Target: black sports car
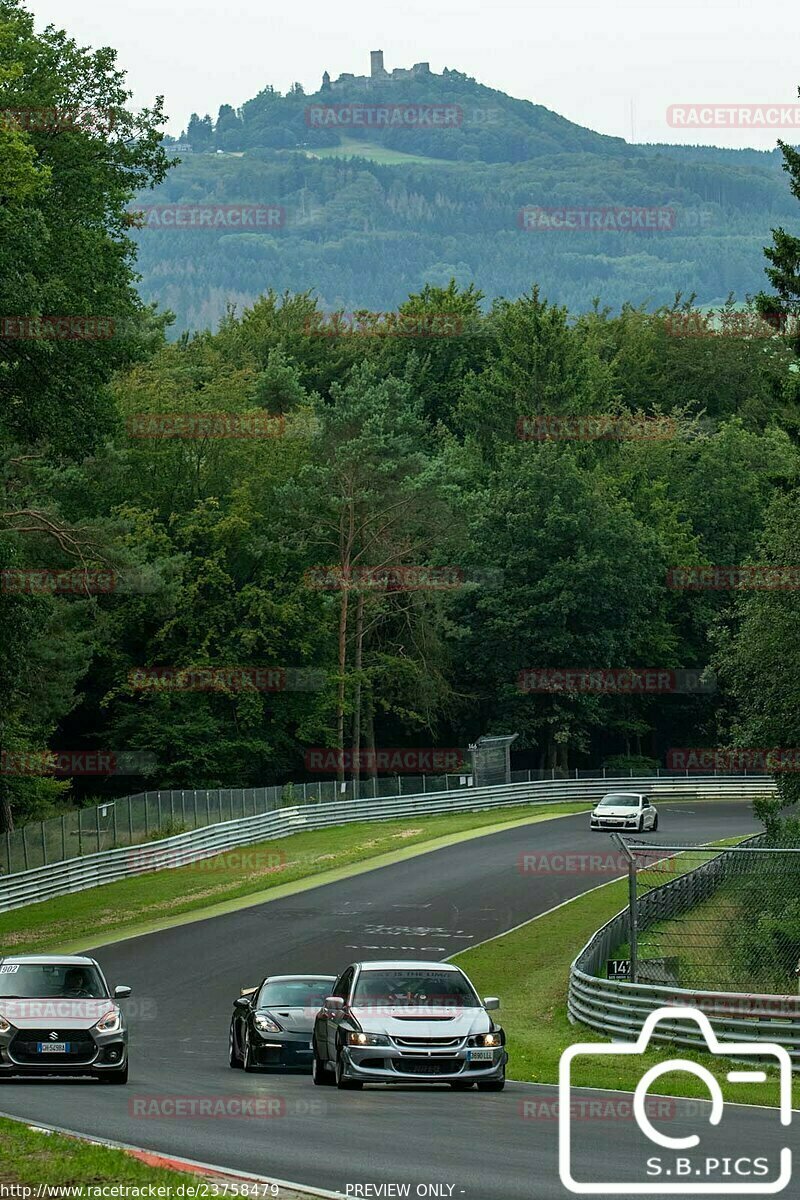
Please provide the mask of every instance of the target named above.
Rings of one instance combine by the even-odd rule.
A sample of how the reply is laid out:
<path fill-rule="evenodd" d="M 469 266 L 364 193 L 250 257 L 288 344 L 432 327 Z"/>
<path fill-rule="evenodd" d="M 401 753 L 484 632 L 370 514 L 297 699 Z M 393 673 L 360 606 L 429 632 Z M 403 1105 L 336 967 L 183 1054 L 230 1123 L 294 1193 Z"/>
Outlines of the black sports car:
<path fill-rule="evenodd" d="M 310 1068 L 312 1061 L 312 1032 L 316 1015 L 323 1006 L 336 977 L 313 975 L 267 976 L 259 987 L 244 989 L 234 1004 L 230 1030 L 229 1057 L 230 1067 L 251 1072 L 266 1068 Z"/>

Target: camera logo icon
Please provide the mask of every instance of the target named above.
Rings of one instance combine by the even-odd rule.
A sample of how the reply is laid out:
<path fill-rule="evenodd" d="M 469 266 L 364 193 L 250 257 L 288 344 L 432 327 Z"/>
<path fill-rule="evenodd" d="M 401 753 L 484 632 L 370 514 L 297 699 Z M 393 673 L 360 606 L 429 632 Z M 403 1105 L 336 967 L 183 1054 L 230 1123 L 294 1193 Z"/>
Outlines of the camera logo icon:
<path fill-rule="evenodd" d="M 735 1065 L 742 1059 L 772 1059 L 779 1072 L 779 1122 L 783 1127 L 791 1125 L 792 1069 L 787 1049 L 775 1043 L 719 1041 L 706 1014 L 692 1007 L 663 1007 L 649 1014 L 635 1043 L 579 1043 L 568 1048 L 561 1056 L 559 1072 L 559 1170 L 562 1186 L 575 1195 L 717 1195 L 726 1196 L 775 1194 L 785 1189 L 792 1178 L 792 1151 L 785 1145 L 775 1157 L 774 1170 L 766 1157 L 722 1158 L 708 1155 L 701 1149 L 692 1155 L 702 1142 L 698 1133 L 675 1138 L 654 1127 L 646 1110 L 649 1088 L 665 1074 L 682 1071 L 692 1074 L 706 1084 L 711 1100 L 708 1124 L 717 1127 L 723 1119 L 724 1101 L 721 1085 L 707 1067 L 687 1059 L 672 1058 L 647 1069 L 635 1089 L 632 1106 L 636 1124 L 648 1140 L 666 1153 L 647 1159 L 646 1179 L 639 1181 L 579 1181 L 574 1177 L 573 1132 L 571 1113 L 572 1063 L 578 1056 L 584 1058 L 636 1056 L 645 1053 L 658 1023 L 696 1022 L 711 1054 L 730 1061 L 725 1077 L 730 1083 L 767 1083 L 766 1070 Z"/>

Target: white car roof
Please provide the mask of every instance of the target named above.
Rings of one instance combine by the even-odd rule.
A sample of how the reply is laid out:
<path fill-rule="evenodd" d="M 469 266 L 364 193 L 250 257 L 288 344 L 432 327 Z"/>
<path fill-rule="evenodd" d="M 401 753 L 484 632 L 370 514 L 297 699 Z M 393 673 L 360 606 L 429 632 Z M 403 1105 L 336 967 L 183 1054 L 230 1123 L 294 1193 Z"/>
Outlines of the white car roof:
<path fill-rule="evenodd" d="M 363 971 L 370 970 L 397 970 L 402 971 L 410 969 L 421 970 L 421 969 L 445 971 L 461 973 L 460 968 L 450 963 L 433 961 L 401 960 L 384 960 L 380 961 L 368 961 L 355 964 Z"/>
<path fill-rule="evenodd" d="M 295 981 L 299 980 L 314 979 L 334 982 L 338 976 L 325 974 L 320 974 L 309 972 L 308 973 L 283 975 L 270 975 L 265 978 L 264 982 L 268 983 L 277 982 Z"/>
<path fill-rule="evenodd" d="M 93 959 L 83 956 L 51 955 L 30 956 L 22 955 L 0 956 L 0 962 L 18 964 L 34 964 L 96 966 L 97 964 Z"/>

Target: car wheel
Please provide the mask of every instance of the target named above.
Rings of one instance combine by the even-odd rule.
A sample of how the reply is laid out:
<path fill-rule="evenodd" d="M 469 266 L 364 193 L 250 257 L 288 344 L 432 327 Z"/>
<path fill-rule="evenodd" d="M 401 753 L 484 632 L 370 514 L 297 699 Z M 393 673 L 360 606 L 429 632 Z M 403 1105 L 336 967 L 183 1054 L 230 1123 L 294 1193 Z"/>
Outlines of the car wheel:
<path fill-rule="evenodd" d="M 479 1091 L 490 1092 L 498 1092 L 503 1090 L 505 1086 L 505 1077 L 499 1080 L 483 1081 L 478 1081 L 477 1086 Z"/>
<path fill-rule="evenodd" d="M 645 819 L 643 813 L 639 819 L 637 829 L 638 832 L 644 832 L 644 821 Z"/>
<path fill-rule="evenodd" d="M 337 1088 L 341 1090 L 361 1090 L 363 1087 L 363 1081 L 349 1079 L 344 1076 L 344 1069 L 341 1056 L 337 1056 L 335 1074 L 335 1080 Z"/>
<path fill-rule="evenodd" d="M 653 821 L 652 828 L 653 833 L 658 830 L 658 814 L 656 814 Z"/>
<path fill-rule="evenodd" d="M 315 1048 L 313 1053 L 312 1070 L 312 1080 L 315 1085 L 320 1086 L 331 1086 L 335 1082 L 334 1077 L 325 1067 L 321 1060 L 318 1056 Z"/>
<path fill-rule="evenodd" d="M 454 1090 L 470 1090 L 474 1085 L 475 1080 L 469 1081 L 458 1080 L 460 1081 L 450 1081 L 450 1087 Z"/>
<path fill-rule="evenodd" d="M 128 1071 L 129 1073 L 128 1063 L 126 1062 L 123 1068 L 101 1073 L 98 1077 L 99 1081 L 103 1084 L 107 1085 L 111 1084 L 124 1085 L 128 1084 Z"/>
<path fill-rule="evenodd" d="M 242 1069 L 242 1063 L 236 1048 L 234 1026 L 232 1022 L 230 1029 L 229 1038 L 229 1064 L 232 1069 Z"/>
<path fill-rule="evenodd" d="M 255 1063 L 252 1050 L 249 1031 L 246 1029 L 245 1036 L 242 1065 L 245 1073 L 255 1073 L 258 1069 Z"/>

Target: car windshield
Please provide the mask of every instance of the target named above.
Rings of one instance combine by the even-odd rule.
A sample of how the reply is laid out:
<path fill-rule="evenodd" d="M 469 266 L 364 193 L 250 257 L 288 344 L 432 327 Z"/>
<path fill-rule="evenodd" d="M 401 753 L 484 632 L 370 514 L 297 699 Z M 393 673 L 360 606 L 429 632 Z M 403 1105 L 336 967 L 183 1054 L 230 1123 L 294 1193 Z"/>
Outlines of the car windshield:
<path fill-rule="evenodd" d="M 331 994 L 333 980 L 314 977 L 267 981 L 262 985 L 256 1006 L 264 1008 L 275 1007 L 310 1007 L 321 1008 L 327 996 Z"/>
<path fill-rule="evenodd" d="M 429 1006 L 444 1007 L 480 1007 L 480 1001 L 464 976 L 455 971 L 449 972 L 432 970 L 414 969 L 415 970 L 361 971 L 352 1000 L 352 1006 L 383 1005 L 394 1007 Z"/>
<path fill-rule="evenodd" d="M 603 798 L 600 803 L 599 807 L 639 807 L 640 799 L 638 796 L 626 794 L 619 794 L 617 795 L 610 795 Z"/>
<path fill-rule="evenodd" d="M 71 999 L 103 999 L 108 997 L 108 992 L 97 970 L 94 966 L 61 964 L 28 964 L 2 963 L 0 967 L 0 998 L 11 999 L 45 999 L 50 998 Z"/>

